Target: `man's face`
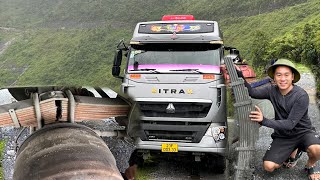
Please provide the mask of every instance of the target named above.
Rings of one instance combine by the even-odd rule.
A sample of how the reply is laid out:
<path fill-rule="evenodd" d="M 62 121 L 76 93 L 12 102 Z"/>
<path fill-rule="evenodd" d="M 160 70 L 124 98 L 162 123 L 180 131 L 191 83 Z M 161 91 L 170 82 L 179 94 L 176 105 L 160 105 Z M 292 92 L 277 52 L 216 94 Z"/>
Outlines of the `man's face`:
<path fill-rule="evenodd" d="M 278 86 L 280 90 L 285 90 L 289 89 L 292 85 L 292 81 L 294 80 L 294 75 L 289 67 L 285 66 L 278 66 L 275 70 L 274 76 L 274 80 L 277 85 Z"/>

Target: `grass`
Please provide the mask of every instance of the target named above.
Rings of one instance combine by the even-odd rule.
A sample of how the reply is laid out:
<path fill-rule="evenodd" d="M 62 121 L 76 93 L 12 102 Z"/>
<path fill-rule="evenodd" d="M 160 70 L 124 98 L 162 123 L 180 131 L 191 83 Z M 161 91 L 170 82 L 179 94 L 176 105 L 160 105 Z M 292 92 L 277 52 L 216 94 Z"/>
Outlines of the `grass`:
<path fill-rule="evenodd" d="M 10 32 L 0 31 L 0 43 L 4 43 L 14 38 L 15 37 L 16 37 L 21 33 L 17 32 Z"/>
<path fill-rule="evenodd" d="M 118 87 L 121 82 L 111 76 L 112 59 L 116 44 L 120 38 L 130 34 L 128 32 L 119 30 L 117 32 L 107 28 L 84 30 L 55 30 L 43 29 L 26 32 L 21 36 L 8 48 L 4 54 L 0 56 L 0 64 L 3 72 L 0 72 L 1 77 L 0 82 L 0 86 L 8 86 L 18 79 L 17 85 L 76 85 L 99 86 L 106 86 L 111 88 Z M 115 32 L 111 36 L 109 31 Z"/>
<path fill-rule="evenodd" d="M 303 73 L 311 73 L 310 67 L 309 69 L 306 65 L 298 63 L 297 63 L 294 65 L 296 65 L 296 69 L 302 74 Z"/>
<path fill-rule="evenodd" d="M 136 179 L 137 178 L 139 180 L 146 180 L 150 179 L 149 176 L 153 171 L 154 173 L 154 167 L 143 166 L 145 167 L 138 168 L 137 175 Z"/>
<path fill-rule="evenodd" d="M 5 147 L 5 140 L 1 140 L 0 143 L 0 160 L 2 161 L 3 152 Z M 3 173 L 2 164 L 0 164 L 0 180 L 4 179 L 3 178 Z"/>

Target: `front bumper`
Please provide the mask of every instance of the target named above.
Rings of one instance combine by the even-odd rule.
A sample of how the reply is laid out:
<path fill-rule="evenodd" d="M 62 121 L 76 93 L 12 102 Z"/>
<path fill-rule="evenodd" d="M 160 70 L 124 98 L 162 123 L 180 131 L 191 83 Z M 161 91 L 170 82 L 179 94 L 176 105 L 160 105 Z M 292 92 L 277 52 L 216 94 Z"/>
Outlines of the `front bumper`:
<path fill-rule="evenodd" d="M 172 143 L 177 144 L 178 144 L 178 152 L 194 152 L 213 153 L 223 155 L 227 154 L 227 131 L 226 126 L 218 126 L 213 123 L 214 124 L 211 124 L 207 131 L 199 143 L 182 142 L 168 141 L 163 141 L 159 140 L 155 141 L 142 141 L 139 137 L 137 140 L 137 149 L 144 150 L 148 150 L 161 151 L 162 144 Z M 225 128 L 225 139 L 216 141 L 213 137 L 212 131 L 212 127 L 221 127 Z"/>

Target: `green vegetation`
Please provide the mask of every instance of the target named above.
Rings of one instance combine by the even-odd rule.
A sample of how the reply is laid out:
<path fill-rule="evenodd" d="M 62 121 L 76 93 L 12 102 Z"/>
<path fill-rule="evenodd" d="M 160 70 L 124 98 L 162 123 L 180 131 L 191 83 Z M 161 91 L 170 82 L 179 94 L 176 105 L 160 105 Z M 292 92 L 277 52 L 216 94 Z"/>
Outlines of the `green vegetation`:
<path fill-rule="evenodd" d="M 307 64 L 314 74 L 319 78 L 320 36 L 320 14 L 320 2 L 316 0 L 276 0 L 272 1 L 258 0 L 250 0 L 245 2 L 238 0 L 213 1 L 207 0 L 178 0 L 174 1 L 166 0 L 161 1 L 151 0 L 147 1 L 139 0 L 126 1 L 104 0 L 71 0 L 67 1 L 59 0 L 0 0 L 0 27 L 11 27 L 16 28 L 9 31 L 0 30 L 0 46 L 15 37 L 14 43 L 0 57 L 1 77 L 0 86 L 19 85 L 74 85 L 107 86 L 117 90 L 121 81 L 112 77 L 110 73 L 115 46 L 119 40 L 124 38 L 127 43 L 130 39 L 135 24 L 140 21 L 159 20 L 163 14 L 193 14 L 197 19 L 218 20 L 223 31 L 226 45 L 237 47 L 240 51 L 243 58 L 247 59 L 261 77 L 264 67 L 272 58 L 283 57 L 292 59 L 298 63 Z"/>
<path fill-rule="evenodd" d="M 302 73 L 310 73 L 311 72 L 310 68 L 309 68 L 305 65 L 304 64 L 296 63 L 295 65 L 299 72 Z"/>
<path fill-rule="evenodd" d="M 226 41 L 234 46 L 239 48 L 242 53 L 242 56 L 248 60 L 250 64 L 254 66 L 255 70 L 259 76 L 263 75 L 264 67 L 269 63 L 271 59 L 278 58 L 287 58 L 299 63 L 306 65 L 316 77 L 317 85 L 317 92 L 320 92 L 320 67 L 320 47 L 319 43 L 320 27 L 320 17 L 318 12 L 320 11 L 320 2 L 315 0 L 310 0 L 308 2 L 278 10 L 270 13 L 262 14 L 258 16 L 234 18 L 229 21 L 229 19 L 223 21 L 224 28 L 226 26 L 225 33 Z"/>
<path fill-rule="evenodd" d="M 19 31 L 13 31 L 7 30 L 9 31 L 1 30 L 0 28 L 0 52 L 2 48 L 2 47 L 6 42 L 14 40 L 15 38 L 19 36 L 20 32 L 19 34 Z"/>
<path fill-rule="evenodd" d="M 2 161 L 3 152 L 5 147 L 5 140 L 0 140 L 0 160 Z M 2 165 L 0 162 L 0 180 L 4 179 L 3 178 L 3 174 Z"/>
<path fill-rule="evenodd" d="M 136 179 L 141 180 L 146 180 L 150 179 L 149 177 L 151 173 L 155 171 L 155 167 L 145 166 L 141 167 L 140 169 L 140 166 L 138 170 Z"/>
<path fill-rule="evenodd" d="M 320 92 L 320 67 L 319 69 L 320 61 L 320 45 L 319 41 L 320 29 L 320 20 L 316 19 L 311 19 L 301 26 L 301 24 L 293 28 L 287 32 L 283 35 L 273 39 L 272 41 L 268 41 L 268 37 L 265 33 L 261 32 L 257 32 L 254 36 L 255 39 L 252 42 L 251 46 L 253 51 L 250 55 L 253 60 L 252 63 L 255 66 L 262 67 L 266 64 L 272 59 L 279 57 L 291 59 L 297 63 L 301 63 L 311 70 L 311 71 L 315 76 L 317 83 L 317 92 Z"/>
<path fill-rule="evenodd" d="M 124 37 L 128 32 L 124 31 L 118 31 L 112 36 L 108 36 L 108 29 L 97 29 L 79 30 L 75 29 L 67 30 L 56 30 L 47 29 L 43 30 L 31 31 L 22 35 L 0 58 L 2 69 L 0 75 L 5 78 L 0 79 L 1 84 L 13 84 L 18 76 L 18 82 L 14 85 L 103 85 L 113 85 L 117 82 L 111 75 L 110 71 L 111 67 L 112 52 L 110 50 L 114 48 L 114 42 L 118 42 L 118 37 Z M 110 48 L 109 52 L 105 50 Z M 23 75 L 19 77 L 20 73 Z M 96 78 L 98 77 L 105 77 L 103 78 Z"/>
<path fill-rule="evenodd" d="M 117 27 L 125 25 L 134 25 L 137 21 L 154 20 L 159 20 L 163 13 L 170 14 L 194 14 L 199 19 L 212 19 L 221 20 L 229 17 L 250 16 L 273 11 L 273 10 L 305 2 L 307 0 L 275 0 L 271 2 L 263 0 L 251 0 L 244 2 L 240 0 L 226 0 L 222 1 L 200 0 L 163 0 L 159 1 L 155 0 L 150 0 L 146 1 L 140 0 L 133 0 L 129 1 L 123 0 L 70 0 L 66 1 L 62 0 L 0 0 L 0 22 L 1 26 L 22 28 L 39 27 L 86 27 L 99 26 L 107 24 L 112 24 Z"/>
<path fill-rule="evenodd" d="M 129 27 L 135 24 L 136 22 L 146 20 L 158 20 L 161 16 L 164 10 L 176 8 L 179 3 L 169 0 L 161 0 L 163 1 L 151 0 L 146 1 L 140 0 L 132 0 L 128 1 L 124 0 L 70 0 L 66 1 L 62 0 L 0 0 L 0 26 L 13 27 L 21 29 L 38 28 L 44 27 L 55 28 L 65 27 L 68 28 L 91 28 L 102 27 L 108 25 L 118 28 Z"/>

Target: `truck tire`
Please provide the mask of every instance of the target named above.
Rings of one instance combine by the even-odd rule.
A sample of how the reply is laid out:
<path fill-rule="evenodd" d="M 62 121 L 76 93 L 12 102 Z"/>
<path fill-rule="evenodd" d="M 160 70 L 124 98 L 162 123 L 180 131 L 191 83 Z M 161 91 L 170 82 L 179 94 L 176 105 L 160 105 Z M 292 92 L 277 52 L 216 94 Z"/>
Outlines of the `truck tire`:
<path fill-rule="evenodd" d="M 94 131 L 87 127 L 81 125 L 68 123 L 61 123 L 57 124 L 48 125 L 41 129 L 36 131 L 25 140 L 18 151 L 14 171 L 13 179 L 17 180 L 34 179 L 106 179 L 118 180 L 123 179 L 118 169 L 117 168 L 115 159 L 108 147 L 104 142 Z"/>

